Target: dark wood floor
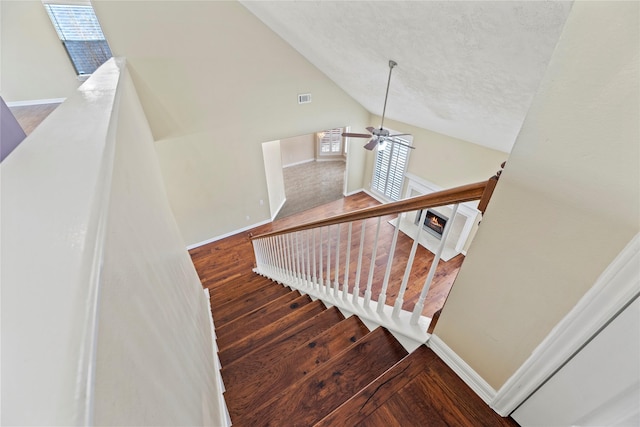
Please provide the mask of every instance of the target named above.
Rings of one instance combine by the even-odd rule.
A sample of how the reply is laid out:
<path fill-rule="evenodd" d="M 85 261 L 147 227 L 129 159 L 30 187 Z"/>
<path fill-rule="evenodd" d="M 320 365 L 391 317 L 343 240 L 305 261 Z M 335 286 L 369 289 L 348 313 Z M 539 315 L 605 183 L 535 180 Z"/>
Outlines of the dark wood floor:
<path fill-rule="evenodd" d="M 313 426 L 336 427 L 366 426 L 370 427 L 453 426 L 518 426 L 512 419 L 498 416 L 430 349 L 424 345 L 409 354 L 389 332 L 382 327 L 369 331 L 356 315 L 346 318 L 335 307 L 327 308 L 322 303 L 255 274 L 226 274 L 226 281 L 208 281 L 221 365 L 221 373 L 226 389 L 224 396 L 234 426 Z"/>
<path fill-rule="evenodd" d="M 234 279 L 251 271 L 254 266 L 254 254 L 249 236 L 280 229 L 305 221 L 324 218 L 346 212 L 379 204 L 376 200 L 364 193 L 359 193 L 296 215 L 294 215 L 237 235 L 191 250 L 191 255 L 204 286 Z M 435 277 L 428 294 L 422 314 L 429 317 L 442 307 L 464 258 L 462 254 L 446 262 L 440 261 Z M 404 310 L 412 310 L 418 298 L 432 262 L 434 255 L 420 245 L 418 247 L 403 305 Z M 408 257 L 414 240 L 399 232 L 395 256 L 387 294 L 387 305 L 394 304 L 404 273 L 406 263 L 397 261 Z M 380 241 L 375 260 L 375 269 L 372 291 L 375 300 L 382 283 L 388 258 L 388 250 L 393 235 L 394 227 L 387 222 L 395 216 L 384 217 L 381 223 Z M 360 223 L 353 225 L 353 236 L 350 264 L 349 290 L 352 291 L 355 279 L 360 231 Z M 360 282 L 360 296 L 364 295 L 367 276 L 371 261 L 369 257 L 364 257 L 362 265 L 363 273 Z M 365 228 L 366 234 L 365 242 L 373 242 L 377 224 L 375 219 L 369 219 Z M 341 228 L 341 254 L 346 254 L 346 227 Z M 344 283 L 344 276 L 339 276 L 340 283 Z"/>
<path fill-rule="evenodd" d="M 27 136 L 32 133 L 39 124 L 61 104 L 58 103 L 53 103 L 49 104 L 43 104 L 27 106 L 23 106 L 9 107 L 12 113 L 24 131 Z"/>

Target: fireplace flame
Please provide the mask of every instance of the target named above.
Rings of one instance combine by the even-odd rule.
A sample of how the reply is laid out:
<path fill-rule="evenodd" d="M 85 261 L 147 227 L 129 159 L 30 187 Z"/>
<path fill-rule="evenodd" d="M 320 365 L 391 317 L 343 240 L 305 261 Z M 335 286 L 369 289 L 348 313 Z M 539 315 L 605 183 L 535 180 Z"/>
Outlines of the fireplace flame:
<path fill-rule="evenodd" d="M 430 221 L 432 225 L 436 226 L 441 228 L 442 226 L 442 225 L 439 221 L 437 217 L 434 216 L 430 218 Z"/>

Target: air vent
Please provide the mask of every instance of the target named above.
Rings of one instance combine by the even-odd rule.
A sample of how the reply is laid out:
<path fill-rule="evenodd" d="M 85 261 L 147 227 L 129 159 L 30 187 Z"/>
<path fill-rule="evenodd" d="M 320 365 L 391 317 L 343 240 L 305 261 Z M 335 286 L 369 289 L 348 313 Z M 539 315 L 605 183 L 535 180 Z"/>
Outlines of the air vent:
<path fill-rule="evenodd" d="M 307 94 L 298 94 L 298 103 L 301 104 L 311 103 L 311 94 L 309 93 Z"/>

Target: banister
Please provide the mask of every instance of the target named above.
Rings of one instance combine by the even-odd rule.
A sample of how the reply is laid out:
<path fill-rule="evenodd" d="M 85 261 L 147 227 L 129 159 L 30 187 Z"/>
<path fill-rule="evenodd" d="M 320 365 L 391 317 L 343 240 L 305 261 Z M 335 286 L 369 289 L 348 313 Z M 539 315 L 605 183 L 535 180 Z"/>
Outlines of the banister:
<path fill-rule="evenodd" d="M 489 181 L 482 181 L 432 193 L 386 204 L 366 208 L 320 220 L 313 221 L 250 237 L 253 240 L 321 227 L 371 218 L 375 217 L 400 213 L 410 211 L 472 201 L 481 199 Z"/>

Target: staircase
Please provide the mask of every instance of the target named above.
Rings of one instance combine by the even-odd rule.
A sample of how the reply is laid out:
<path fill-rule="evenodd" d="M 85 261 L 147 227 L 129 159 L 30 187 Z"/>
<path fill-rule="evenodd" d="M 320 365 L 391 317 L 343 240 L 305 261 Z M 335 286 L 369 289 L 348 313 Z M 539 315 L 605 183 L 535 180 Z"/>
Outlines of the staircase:
<path fill-rule="evenodd" d="M 233 426 L 374 426 L 515 425 L 510 419 L 503 419 L 492 411 L 425 345 L 409 354 L 386 329 L 379 327 L 371 331 L 355 316 L 345 318 L 336 307 L 327 308 L 323 303 L 256 274 L 247 274 L 218 285 L 209 285 L 222 376 L 225 386 L 225 399 Z"/>

